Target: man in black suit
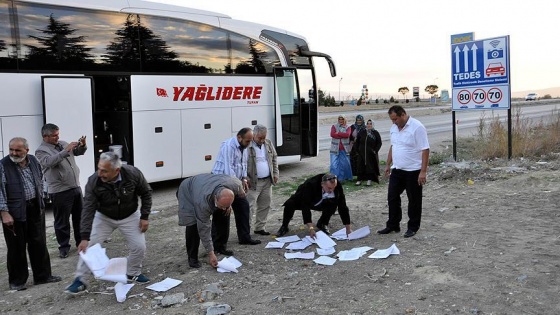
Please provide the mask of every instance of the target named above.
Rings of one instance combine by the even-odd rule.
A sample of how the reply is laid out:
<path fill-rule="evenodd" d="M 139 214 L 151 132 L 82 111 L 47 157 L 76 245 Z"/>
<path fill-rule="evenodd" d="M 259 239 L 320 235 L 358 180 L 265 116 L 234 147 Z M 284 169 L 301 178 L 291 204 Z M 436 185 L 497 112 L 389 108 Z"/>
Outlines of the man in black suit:
<path fill-rule="evenodd" d="M 294 214 L 295 210 L 301 209 L 304 223 L 309 229 L 311 237 L 315 238 L 315 228 L 312 222 L 311 210 L 316 210 L 322 212 L 321 216 L 317 222 L 316 227 L 327 234 L 330 234 L 328 227 L 329 221 L 331 217 L 338 208 L 339 214 L 348 234 L 352 233 L 350 222 L 349 208 L 347 207 L 344 192 L 342 186 L 337 180 L 337 176 L 328 172 L 327 174 L 319 174 L 307 179 L 304 183 L 299 186 L 297 190 L 284 204 L 283 220 L 282 225 L 278 231 L 276 236 L 284 236 L 289 230 L 288 225 Z"/>

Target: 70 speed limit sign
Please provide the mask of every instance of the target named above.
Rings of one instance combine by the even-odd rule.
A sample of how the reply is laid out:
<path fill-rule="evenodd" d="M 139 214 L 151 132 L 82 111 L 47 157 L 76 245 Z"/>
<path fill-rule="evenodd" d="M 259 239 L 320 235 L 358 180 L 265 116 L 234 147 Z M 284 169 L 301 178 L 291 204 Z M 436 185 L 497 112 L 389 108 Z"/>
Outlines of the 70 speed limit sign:
<path fill-rule="evenodd" d="M 454 109 L 508 109 L 509 107 L 508 97 L 509 93 L 509 86 L 490 86 L 488 87 L 478 87 L 458 89 L 453 89 L 453 99 Z"/>

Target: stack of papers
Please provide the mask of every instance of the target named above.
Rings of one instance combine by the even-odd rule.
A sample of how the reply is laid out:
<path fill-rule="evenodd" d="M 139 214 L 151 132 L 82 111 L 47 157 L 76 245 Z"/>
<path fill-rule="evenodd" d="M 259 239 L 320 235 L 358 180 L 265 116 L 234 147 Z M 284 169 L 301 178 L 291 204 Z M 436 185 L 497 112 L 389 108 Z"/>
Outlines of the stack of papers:
<path fill-rule="evenodd" d="M 322 231 L 318 231 L 316 234 L 316 237 L 314 241 L 320 248 L 325 249 L 334 247 L 336 244 L 329 236 Z"/>
<path fill-rule="evenodd" d="M 158 282 L 146 287 L 148 289 L 153 290 L 159 292 L 163 292 L 167 291 L 183 282 L 183 281 L 175 279 L 169 278 L 169 277 L 164 280 L 159 282 Z"/>
<path fill-rule="evenodd" d="M 98 243 L 86 249 L 86 252 L 79 252 L 79 255 L 89 268 L 93 274 L 95 278 L 108 281 L 119 282 L 125 284 L 127 283 L 127 258 L 117 258 L 109 259 L 106 253 L 106 249 L 101 247 L 102 246 Z"/>
<path fill-rule="evenodd" d="M 381 249 L 376 251 L 367 258 L 375 258 L 379 259 L 382 258 L 386 258 L 390 256 L 391 255 L 398 255 L 400 254 L 400 250 L 397 248 L 395 244 L 392 245 L 392 246 L 386 249 Z"/>
<path fill-rule="evenodd" d="M 266 248 L 281 249 L 286 244 L 283 242 L 270 242 L 264 247 Z"/>
<path fill-rule="evenodd" d="M 337 240 L 353 240 L 363 238 L 370 234 L 370 230 L 369 226 L 365 226 L 352 232 L 348 235 L 346 233 L 346 228 L 343 228 L 335 232 L 331 235 L 331 237 Z"/>
<path fill-rule="evenodd" d="M 278 242 L 288 243 L 293 242 L 300 241 L 300 238 L 296 235 L 290 235 L 292 236 L 281 237 L 277 237 L 276 240 Z"/>
<path fill-rule="evenodd" d="M 315 255 L 314 256 L 314 252 L 303 253 L 301 252 L 296 252 L 292 253 L 286 252 L 283 256 L 287 259 L 314 259 Z"/>
<path fill-rule="evenodd" d="M 312 244 L 312 243 L 309 239 L 305 238 L 300 241 L 290 243 L 286 248 L 286 249 L 295 250 L 302 250 L 306 248 Z"/>
<path fill-rule="evenodd" d="M 243 265 L 242 264 L 242 263 L 232 256 L 224 258 L 222 260 L 218 262 L 218 264 L 217 271 L 221 273 L 229 272 L 233 272 L 237 273 L 239 271 L 236 269 Z"/>
<path fill-rule="evenodd" d="M 344 251 L 340 251 L 337 255 L 340 261 L 346 261 L 357 260 L 367 252 L 373 248 L 365 246 L 366 247 L 360 247 L 349 250 Z"/>
<path fill-rule="evenodd" d="M 336 259 L 326 256 L 321 256 L 313 261 L 316 263 L 322 265 L 333 265 L 336 261 Z"/>

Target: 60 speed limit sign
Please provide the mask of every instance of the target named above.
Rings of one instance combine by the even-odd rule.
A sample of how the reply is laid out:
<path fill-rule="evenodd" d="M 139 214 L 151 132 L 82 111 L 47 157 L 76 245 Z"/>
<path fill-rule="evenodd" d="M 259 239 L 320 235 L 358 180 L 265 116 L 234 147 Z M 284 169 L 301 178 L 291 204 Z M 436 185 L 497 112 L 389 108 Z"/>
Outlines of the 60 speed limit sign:
<path fill-rule="evenodd" d="M 488 87 L 478 87 L 458 89 L 454 89 L 453 103 L 458 105 L 460 107 L 454 106 L 454 109 L 507 109 L 509 106 L 508 102 L 509 88 L 508 86 L 492 86 Z"/>

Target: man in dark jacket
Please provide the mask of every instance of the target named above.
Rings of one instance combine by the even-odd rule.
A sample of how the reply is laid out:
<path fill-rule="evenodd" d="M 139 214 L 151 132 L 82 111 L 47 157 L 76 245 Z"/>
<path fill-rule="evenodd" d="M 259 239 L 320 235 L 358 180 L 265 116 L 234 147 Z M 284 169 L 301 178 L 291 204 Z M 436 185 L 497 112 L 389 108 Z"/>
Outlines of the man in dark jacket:
<path fill-rule="evenodd" d="M 44 205 L 42 197 L 42 174 L 40 165 L 37 159 L 32 155 L 27 154 L 29 150 L 27 140 L 23 138 L 13 138 L 9 143 L 9 155 L 0 160 L 0 211 L 2 222 L 3 232 L 7 247 L 7 265 L 10 289 L 19 291 L 26 289 L 26 282 L 29 276 L 26 248 L 28 253 L 35 285 L 61 281 L 60 277 L 51 275 L 50 259 L 46 244 Z"/>
<path fill-rule="evenodd" d="M 87 248 L 107 239 L 115 229 L 119 229 L 125 238 L 129 249 L 129 255 L 127 259 L 127 276 L 129 280 L 144 283 L 149 282 L 148 278 L 141 273 L 142 265 L 146 248 L 144 232 L 148 229 L 148 219 L 152 204 L 152 190 L 140 170 L 132 166 L 123 165 L 118 155 L 112 152 L 105 152 L 100 155 L 97 172 L 89 177 L 85 190 L 85 199 L 81 222 L 81 242 L 78 247 L 79 251 L 86 252 Z M 80 257 L 74 282 L 65 289 L 67 293 L 75 294 L 85 290 L 87 285 L 83 277 L 88 271 L 88 267 Z M 141 198 L 141 207 L 138 211 L 138 198 Z"/>
<path fill-rule="evenodd" d="M 327 174 L 319 174 L 307 179 L 304 183 L 299 186 L 297 190 L 284 204 L 283 220 L 282 225 L 278 231 L 276 236 L 284 236 L 289 230 L 289 223 L 293 216 L 295 210 L 302 209 L 303 222 L 308 226 L 311 237 L 315 237 L 315 228 L 312 222 L 311 210 L 316 210 L 322 212 L 321 216 L 317 222 L 316 227 L 329 235 L 328 225 L 331 217 L 337 209 L 348 234 L 352 232 L 349 212 L 349 208 L 347 207 L 344 192 L 342 186 L 337 180 L 337 176 L 328 172 Z"/>

